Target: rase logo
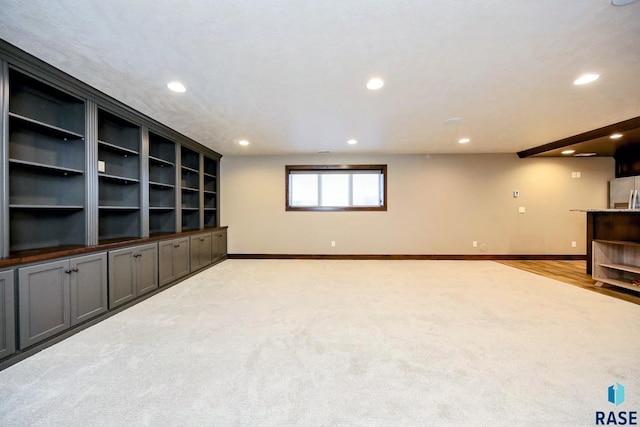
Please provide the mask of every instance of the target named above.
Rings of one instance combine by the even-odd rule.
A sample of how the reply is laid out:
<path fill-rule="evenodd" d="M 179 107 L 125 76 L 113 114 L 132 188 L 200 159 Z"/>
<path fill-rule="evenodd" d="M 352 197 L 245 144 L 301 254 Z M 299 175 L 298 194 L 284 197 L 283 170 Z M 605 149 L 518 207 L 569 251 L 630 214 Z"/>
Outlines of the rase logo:
<path fill-rule="evenodd" d="M 618 406 L 624 402 L 625 396 L 625 390 L 624 386 L 617 382 L 615 385 L 611 385 L 608 389 L 608 401 Z"/>
<path fill-rule="evenodd" d="M 611 411 L 607 412 L 601 411 L 596 411 L 596 425 L 637 425 L 637 411 L 617 411 L 619 412 Z M 608 388 L 608 401 L 617 407 L 625 402 L 625 389 L 623 385 L 617 382 L 609 387 Z"/>

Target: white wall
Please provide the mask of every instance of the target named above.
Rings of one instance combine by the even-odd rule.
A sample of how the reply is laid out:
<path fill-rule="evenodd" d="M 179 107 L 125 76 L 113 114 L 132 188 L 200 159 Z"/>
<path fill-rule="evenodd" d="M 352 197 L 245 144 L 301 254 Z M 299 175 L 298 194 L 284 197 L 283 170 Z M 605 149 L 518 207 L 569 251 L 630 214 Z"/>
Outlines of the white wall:
<path fill-rule="evenodd" d="M 223 157 L 221 163 L 221 224 L 229 226 L 229 254 L 540 254 L 585 254 L 586 214 L 569 210 L 578 208 L 605 208 L 607 204 L 607 180 L 614 178 L 614 160 L 609 158 L 545 158 L 519 159 L 515 154 L 477 155 L 365 155 L 355 156 L 331 154 L 300 156 L 239 156 Z M 285 212 L 285 168 L 286 164 L 388 164 L 388 212 Z M 581 171 L 581 178 L 572 178 L 572 172 Z M 526 207 L 526 214 L 517 213 L 520 206 Z M 519 190 L 520 198 L 513 198 L 513 190 Z M 472 248 L 473 240 L 478 241 L 479 248 Z M 572 240 L 577 242 L 577 248 L 570 247 Z M 336 240 L 336 248 L 330 245 L 331 240 Z"/>

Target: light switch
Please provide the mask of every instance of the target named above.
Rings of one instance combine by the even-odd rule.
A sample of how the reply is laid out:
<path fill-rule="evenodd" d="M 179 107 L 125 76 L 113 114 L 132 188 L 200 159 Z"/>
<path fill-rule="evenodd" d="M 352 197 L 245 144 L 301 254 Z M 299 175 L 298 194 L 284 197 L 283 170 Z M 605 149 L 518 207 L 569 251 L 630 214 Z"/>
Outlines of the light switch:
<path fill-rule="evenodd" d="M 106 165 L 104 161 L 98 161 L 98 172 L 105 172 L 106 170 Z"/>

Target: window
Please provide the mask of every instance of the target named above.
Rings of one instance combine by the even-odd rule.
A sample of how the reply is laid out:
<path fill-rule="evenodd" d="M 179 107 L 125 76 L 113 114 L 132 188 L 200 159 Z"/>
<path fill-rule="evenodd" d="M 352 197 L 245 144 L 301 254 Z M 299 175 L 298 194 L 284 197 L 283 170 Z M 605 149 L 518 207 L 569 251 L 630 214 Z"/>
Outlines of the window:
<path fill-rule="evenodd" d="M 350 165 L 334 166 L 324 165 L 308 166 L 289 165 L 285 166 L 286 174 L 286 210 L 298 211 L 338 211 L 371 210 L 386 211 L 386 165 Z"/>

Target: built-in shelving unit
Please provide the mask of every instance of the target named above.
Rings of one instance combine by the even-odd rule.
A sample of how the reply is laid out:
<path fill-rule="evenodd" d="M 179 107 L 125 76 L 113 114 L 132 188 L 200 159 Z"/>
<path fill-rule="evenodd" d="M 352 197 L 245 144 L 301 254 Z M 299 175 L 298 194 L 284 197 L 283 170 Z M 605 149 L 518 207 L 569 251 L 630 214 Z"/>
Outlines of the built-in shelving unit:
<path fill-rule="evenodd" d="M 592 275 L 593 279 L 597 281 L 596 286 L 601 286 L 607 284 L 640 292 L 640 243 L 625 241 L 617 241 L 593 240 L 593 271 Z"/>
<path fill-rule="evenodd" d="M 217 185 L 218 163 L 216 159 L 213 159 L 203 155 L 203 190 L 204 228 L 217 226 Z"/>
<path fill-rule="evenodd" d="M 16 70 L 9 69 L 8 153 L 9 175 L 9 213 L 10 233 L 9 252 L 14 253 L 26 250 L 63 246 L 80 246 L 86 244 L 85 199 L 86 178 L 85 173 L 85 102 L 61 90 Z"/>
<path fill-rule="evenodd" d="M 176 144 L 172 141 L 149 131 L 149 232 L 151 236 L 176 232 Z"/>
<path fill-rule="evenodd" d="M 0 39 L 0 126 L 5 131 L 0 133 L 0 260 L 19 259 L 87 247 L 195 231 L 219 226 L 219 155 L 210 149 L 148 117 L 14 47 Z"/>
<path fill-rule="evenodd" d="M 184 146 L 181 149 L 181 203 L 182 231 L 188 231 L 195 230 L 200 228 L 200 154 Z"/>
<path fill-rule="evenodd" d="M 100 109 L 98 113 L 98 145 L 99 211 L 99 226 L 98 239 L 102 242 L 141 237 L 141 225 L 140 211 L 141 207 L 140 178 L 140 157 L 141 135 L 140 126 Z"/>
<path fill-rule="evenodd" d="M 158 290 L 158 271 L 162 272 L 162 285 L 169 286 L 196 271 L 191 265 L 190 237 L 198 235 L 196 268 L 203 268 L 226 258 L 226 245 L 214 244 L 211 238 L 215 230 L 216 242 L 226 242 L 226 227 L 219 227 L 217 180 L 219 154 L 18 49 L 0 39 L 0 144 L 0 370 L 124 308 L 133 303 Z"/>

